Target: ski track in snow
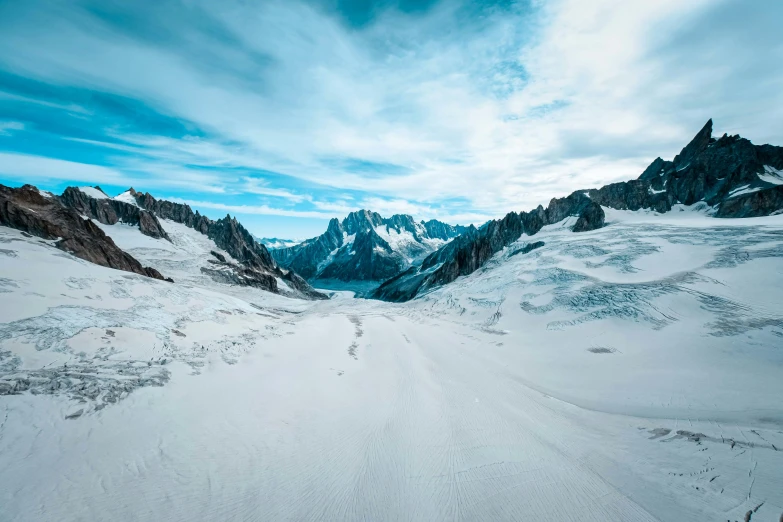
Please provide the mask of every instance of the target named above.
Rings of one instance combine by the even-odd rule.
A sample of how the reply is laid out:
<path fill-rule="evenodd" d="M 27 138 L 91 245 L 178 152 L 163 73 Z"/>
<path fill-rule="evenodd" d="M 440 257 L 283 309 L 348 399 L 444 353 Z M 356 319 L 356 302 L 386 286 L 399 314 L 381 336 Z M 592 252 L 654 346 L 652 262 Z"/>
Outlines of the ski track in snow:
<path fill-rule="evenodd" d="M 741 520 L 750 509 L 754 520 L 777 520 L 783 512 L 783 352 L 783 217 L 720 221 L 691 212 L 668 215 L 607 211 L 607 228 L 577 235 L 557 225 L 507 247 L 479 271 L 404 305 L 366 301 L 338 291 L 329 302 L 304 302 L 251 289 L 226 286 L 201 276 L 210 252 L 202 238 L 165 223 L 174 243 L 144 237 L 125 225 L 104 228 L 124 249 L 178 281 L 171 284 L 91 265 L 10 229 L 0 229 L 0 521 L 124 520 L 253 520 L 672 521 Z M 541 240 L 545 245 L 527 254 L 512 256 L 524 243 Z"/>

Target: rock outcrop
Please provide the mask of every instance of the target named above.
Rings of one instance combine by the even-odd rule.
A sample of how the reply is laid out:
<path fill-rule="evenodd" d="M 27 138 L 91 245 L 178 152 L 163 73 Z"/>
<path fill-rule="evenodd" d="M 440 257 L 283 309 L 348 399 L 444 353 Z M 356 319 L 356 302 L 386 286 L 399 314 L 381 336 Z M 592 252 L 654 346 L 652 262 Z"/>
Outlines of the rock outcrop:
<path fill-rule="evenodd" d="M 601 206 L 596 203 L 591 201 L 586 207 L 582 209 L 577 220 L 572 230 L 574 232 L 584 232 L 602 228 L 605 224 L 605 214 Z"/>
<path fill-rule="evenodd" d="M 254 287 L 281 294 L 277 278 L 284 280 L 288 286 L 302 296 L 312 299 L 328 299 L 326 295 L 313 289 L 309 284 L 290 269 L 282 269 L 277 264 L 266 247 L 260 243 L 234 218 L 229 215 L 214 221 L 191 209 L 189 205 L 162 200 L 158 200 L 148 193 L 140 193 L 131 188 L 129 192 L 139 207 L 162 219 L 167 219 L 187 226 L 207 236 L 218 246 L 239 262 L 242 266 L 236 266 L 217 256 L 217 260 L 222 263 L 222 267 L 213 269 L 205 269 L 205 273 L 217 280 L 228 283 Z"/>
<path fill-rule="evenodd" d="M 138 226 L 142 234 L 155 238 L 161 238 L 169 240 L 168 236 L 158 220 L 153 214 L 134 205 L 126 202 L 110 198 L 98 199 L 91 197 L 75 187 L 67 187 L 59 199 L 67 206 L 75 209 L 86 216 L 108 225 L 113 225 L 119 222 L 131 225 Z M 96 190 L 102 191 L 96 186 Z"/>
<path fill-rule="evenodd" d="M 38 189 L 30 185 L 15 189 L 0 185 L 0 225 L 7 226 L 47 240 L 54 240 L 54 246 L 79 258 L 102 266 L 130 272 L 161 280 L 165 279 L 156 269 L 144 267 L 133 257 L 119 248 L 102 230 L 89 219 L 84 219 L 78 210 L 67 207 L 56 197 L 43 195 Z"/>
<path fill-rule="evenodd" d="M 736 218 L 757 217 L 783 212 L 783 185 L 771 188 L 748 193 L 728 199 L 721 204 L 716 215 L 718 217 L 732 217 Z"/>

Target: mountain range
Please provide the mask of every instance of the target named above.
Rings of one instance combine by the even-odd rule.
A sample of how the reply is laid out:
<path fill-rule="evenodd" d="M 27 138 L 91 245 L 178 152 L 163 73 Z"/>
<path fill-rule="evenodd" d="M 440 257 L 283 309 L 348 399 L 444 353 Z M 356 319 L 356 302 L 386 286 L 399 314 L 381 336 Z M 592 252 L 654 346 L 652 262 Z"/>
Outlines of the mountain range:
<path fill-rule="evenodd" d="M 373 298 L 395 301 L 407 301 L 431 289 L 451 282 L 480 268 L 496 253 L 520 239 L 522 235 L 532 236 L 544 227 L 571 219 L 569 226 L 575 232 L 586 232 L 604 226 L 605 214 L 602 207 L 635 211 L 646 209 L 660 213 L 669 212 L 677 206 L 703 205 L 708 213 L 717 218 L 738 218 L 764 216 L 783 212 L 783 147 L 768 145 L 755 145 L 745 138 L 725 134 L 717 139 L 712 137 L 713 122 L 711 118 L 691 141 L 671 162 L 657 157 L 637 179 L 608 185 L 597 189 L 578 190 L 564 198 L 553 198 L 546 209 L 541 206 L 527 212 L 511 212 L 502 219 L 490 221 L 479 228 L 471 227 L 454 241 L 428 256 L 423 262 L 388 280 L 372 293 Z"/>
<path fill-rule="evenodd" d="M 112 197 L 98 187 L 69 187 L 59 196 L 30 186 L 0 188 L 0 519 L 4 520 L 527 520 L 652 521 L 778 520 L 783 502 L 783 380 L 779 377 L 783 359 L 783 147 L 758 146 L 736 136 L 712 138 L 709 124 L 671 161 L 656 159 L 637 179 L 573 193 L 543 206 L 466 228 L 360 211 L 330 222 L 327 233 L 292 248 L 269 250 L 231 215 L 213 220 L 184 205 L 130 189 Z M 350 298 L 350 292 L 318 292 L 330 282 L 365 286 L 354 292 L 388 301 Z"/>
<path fill-rule="evenodd" d="M 665 213 L 677 208 L 699 205 L 714 218 L 738 218 L 762 216 L 783 212 L 783 147 L 754 144 L 738 135 L 713 138 L 711 119 L 671 162 L 657 157 L 637 179 L 612 184 L 596 189 L 578 190 L 563 198 L 553 198 L 548 204 L 529 211 L 513 212 L 479 226 L 455 226 L 435 220 L 415 221 L 412 216 L 399 214 L 386 218 L 370 210 L 353 211 L 341 221 L 334 217 L 323 234 L 297 244 L 276 238 L 256 238 L 231 215 L 214 221 L 183 204 L 159 199 L 131 188 L 112 198 L 99 187 L 68 187 L 59 197 L 28 185 L 16 189 L 0 185 L 0 223 L 53 242 L 53 246 L 90 262 L 159 279 L 171 280 L 166 262 L 146 266 L 112 240 L 117 224 L 134 227 L 140 234 L 161 242 L 176 243 L 165 223 L 181 225 L 204 236 L 208 242 L 195 256 L 203 261 L 196 267 L 199 275 L 227 284 L 253 287 L 276 293 L 319 300 L 327 297 L 312 286 L 363 285 L 362 295 L 389 301 L 406 301 L 476 271 L 498 252 L 545 227 L 560 223 L 575 232 L 587 232 L 605 226 L 605 208 Z M 516 253 L 528 252 L 523 245 Z"/>
<path fill-rule="evenodd" d="M 310 299 L 325 299 L 326 295 L 318 292 L 293 271 L 279 268 L 265 247 L 256 241 L 238 221 L 230 216 L 214 221 L 192 210 L 188 205 L 155 199 L 151 194 L 137 192 L 132 188 L 115 197 L 110 197 L 99 187 L 69 187 L 59 196 L 39 190 L 30 184 L 16 189 L 0 185 L 0 224 L 53 242 L 54 247 L 96 264 L 174 282 L 159 271 L 181 267 L 181 263 L 173 266 L 162 261 L 157 268 L 144 266 L 132 255 L 114 241 L 119 237 L 127 238 L 126 230 L 122 226 L 131 227 L 140 235 L 155 240 L 153 251 L 168 251 L 171 244 L 185 244 L 190 260 L 196 259 L 195 273 L 225 284 L 253 287 L 275 293 Z M 204 241 L 187 240 L 188 229 L 204 236 Z M 171 227 L 181 224 L 184 228 L 177 227 L 177 236 L 173 237 Z M 149 246 L 140 252 L 149 253 Z"/>
<path fill-rule="evenodd" d="M 292 269 L 311 282 L 334 280 L 345 282 L 381 282 L 395 276 L 419 262 L 467 229 L 461 226 L 454 226 L 435 220 L 417 222 L 409 215 L 399 214 L 386 218 L 371 210 L 362 210 L 351 213 L 341 221 L 335 218 L 330 221 L 326 231 L 321 235 L 291 247 L 271 250 L 271 254 L 280 266 Z"/>

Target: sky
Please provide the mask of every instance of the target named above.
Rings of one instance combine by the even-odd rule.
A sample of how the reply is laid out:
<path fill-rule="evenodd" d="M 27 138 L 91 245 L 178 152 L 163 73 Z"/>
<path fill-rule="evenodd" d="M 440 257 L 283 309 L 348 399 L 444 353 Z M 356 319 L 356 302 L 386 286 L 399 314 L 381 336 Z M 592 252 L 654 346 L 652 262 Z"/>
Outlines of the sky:
<path fill-rule="evenodd" d="M 388 215 L 400 213 L 457 224 L 481 223 L 513 211 L 528 210 L 576 190 L 637 177 L 658 155 L 670 160 L 711 117 L 717 133 L 741 134 L 756 143 L 783 144 L 783 3 L 778 0 L 474 0 L 0 0 L 0 183 L 15 186 L 27 183 L 58 192 L 70 185 L 99 185 L 112 196 L 132 186 L 160 198 L 185 202 L 212 218 L 235 214 L 253 234 L 302 239 L 323 233 L 329 219 L 364 207 Z"/>

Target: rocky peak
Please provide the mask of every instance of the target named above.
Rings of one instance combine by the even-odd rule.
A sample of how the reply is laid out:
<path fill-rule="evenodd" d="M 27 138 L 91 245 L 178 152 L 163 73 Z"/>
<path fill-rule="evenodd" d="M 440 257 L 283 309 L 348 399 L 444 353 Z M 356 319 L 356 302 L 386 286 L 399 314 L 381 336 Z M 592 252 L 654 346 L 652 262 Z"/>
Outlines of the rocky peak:
<path fill-rule="evenodd" d="M 710 143 L 714 141 L 712 138 L 713 124 L 713 120 L 711 118 L 684 149 L 674 158 L 673 163 L 678 169 L 687 166 L 697 154 L 705 150 Z"/>
<path fill-rule="evenodd" d="M 457 228 L 450 225 L 434 219 L 425 222 L 422 219 L 421 224 L 424 228 L 428 237 L 435 239 L 448 240 L 458 235 Z"/>
<path fill-rule="evenodd" d="M 343 227 L 340 222 L 337 218 L 332 218 L 329 222 L 327 229 L 326 234 L 334 238 L 340 238 L 340 245 L 342 241 L 342 236 L 344 231 Z"/>
<path fill-rule="evenodd" d="M 387 230 L 394 229 L 397 233 L 401 233 L 404 230 L 412 234 L 415 239 L 419 242 L 421 232 L 427 232 L 423 229 L 420 229 L 418 225 L 410 215 L 404 214 L 396 214 L 382 221 L 387 226 Z"/>
<path fill-rule="evenodd" d="M 108 197 L 99 199 L 91 197 L 81 190 L 75 187 L 68 187 L 59 198 L 64 205 L 74 209 L 86 216 L 108 225 L 113 225 L 119 222 L 131 225 L 138 226 L 142 234 L 155 238 L 170 239 L 156 217 L 149 212 L 129 203 Z M 97 185 L 95 189 L 105 194 Z"/>
<path fill-rule="evenodd" d="M 84 219 L 80 211 L 65 205 L 60 198 L 44 197 L 37 188 L 29 185 L 16 189 L 0 185 L 0 225 L 11 227 L 47 240 L 55 240 L 54 246 L 79 258 L 102 266 L 135 273 L 157 279 L 164 279 L 160 272 L 152 268 L 142 266 L 134 257 L 120 249 L 102 230 L 89 219 Z"/>
<path fill-rule="evenodd" d="M 342 225 L 346 233 L 350 235 L 369 228 L 373 228 L 383 223 L 383 218 L 378 213 L 363 209 L 358 211 L 352 212 L 343 220 Z"/>

